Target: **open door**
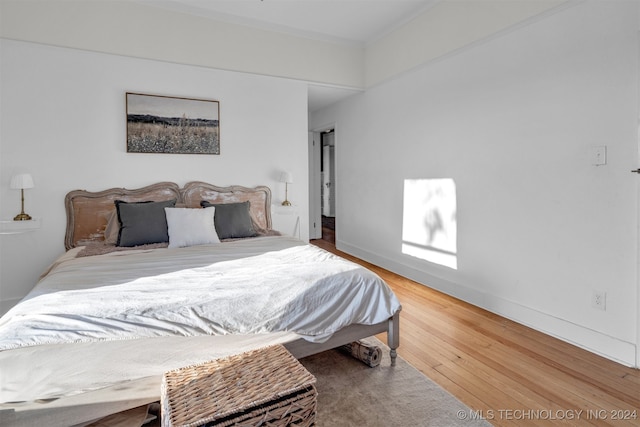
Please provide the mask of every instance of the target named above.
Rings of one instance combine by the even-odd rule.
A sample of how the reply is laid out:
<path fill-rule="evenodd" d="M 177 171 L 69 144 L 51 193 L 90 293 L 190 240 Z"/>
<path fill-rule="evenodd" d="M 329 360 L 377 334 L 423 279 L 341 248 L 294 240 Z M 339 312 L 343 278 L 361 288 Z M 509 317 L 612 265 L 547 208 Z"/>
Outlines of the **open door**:
<path fill-rule="evenodd" d="M 335 162 L 335 145 L 323 145 L 322 180 L 322 215 L 326 217 L 335 217 L 335 188 L 334 184 L 335 180 L 335 170 L 334 166 Z"/>

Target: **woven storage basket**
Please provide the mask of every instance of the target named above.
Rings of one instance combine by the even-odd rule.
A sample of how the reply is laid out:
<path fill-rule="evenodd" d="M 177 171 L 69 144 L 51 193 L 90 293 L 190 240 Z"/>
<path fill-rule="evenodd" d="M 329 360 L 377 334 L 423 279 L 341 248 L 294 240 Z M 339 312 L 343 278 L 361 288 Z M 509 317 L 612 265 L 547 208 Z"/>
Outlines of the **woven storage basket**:
<path fill-rule="evenodd" d="M 314 378 L 281 344 L 167 372 L 163 376 L 161 397 L 162 411 L 162 425 L 166 427 L 229 426 L 315 426 L 317 395 Z"/>

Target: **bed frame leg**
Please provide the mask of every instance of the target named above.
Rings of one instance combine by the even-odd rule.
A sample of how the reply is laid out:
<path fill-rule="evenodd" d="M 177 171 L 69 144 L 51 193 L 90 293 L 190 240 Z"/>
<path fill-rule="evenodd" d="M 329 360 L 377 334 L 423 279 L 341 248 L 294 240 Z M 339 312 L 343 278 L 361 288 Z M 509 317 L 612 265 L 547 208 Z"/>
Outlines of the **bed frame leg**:
<path fill-rule="evenodd" d="M 397 353 L 396 349 L 399 347 L 400 343 L 399 331 L 400 317 L 400 313 L 398 310 L 393 317 L 389 318 L 388 322 L 387 343 L 390 349 L 390 356 L 391 366 L 395 366 L 396 364 Z"/>

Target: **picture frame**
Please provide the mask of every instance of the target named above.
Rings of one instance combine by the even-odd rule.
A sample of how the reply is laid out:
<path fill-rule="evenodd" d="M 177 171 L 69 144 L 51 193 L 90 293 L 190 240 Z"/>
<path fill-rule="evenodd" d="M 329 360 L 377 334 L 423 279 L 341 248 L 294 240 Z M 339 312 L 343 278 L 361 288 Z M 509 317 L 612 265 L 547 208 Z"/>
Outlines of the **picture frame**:
<path fill-rule="evenodd" d="M 220 135 L 219 102 L 214 100 L 126 92 L 127 142 L 127 152 L 134 153 L 200 154 L 220 155 Z"/>

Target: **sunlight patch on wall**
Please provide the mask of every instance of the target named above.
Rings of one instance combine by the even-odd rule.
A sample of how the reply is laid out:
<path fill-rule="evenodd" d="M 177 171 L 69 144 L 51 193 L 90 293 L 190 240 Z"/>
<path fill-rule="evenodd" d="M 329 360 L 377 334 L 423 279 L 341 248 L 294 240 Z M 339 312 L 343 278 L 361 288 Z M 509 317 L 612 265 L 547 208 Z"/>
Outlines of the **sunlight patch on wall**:
<path fill-rule="evenodd" d="M 405 179 L 404 184 L 404 192 L 402 246 L 402 253 L 455 269 L 457 269 L 457 222 L 456 218 L 457 210 L 455 182 L 451 179 Z"/>

